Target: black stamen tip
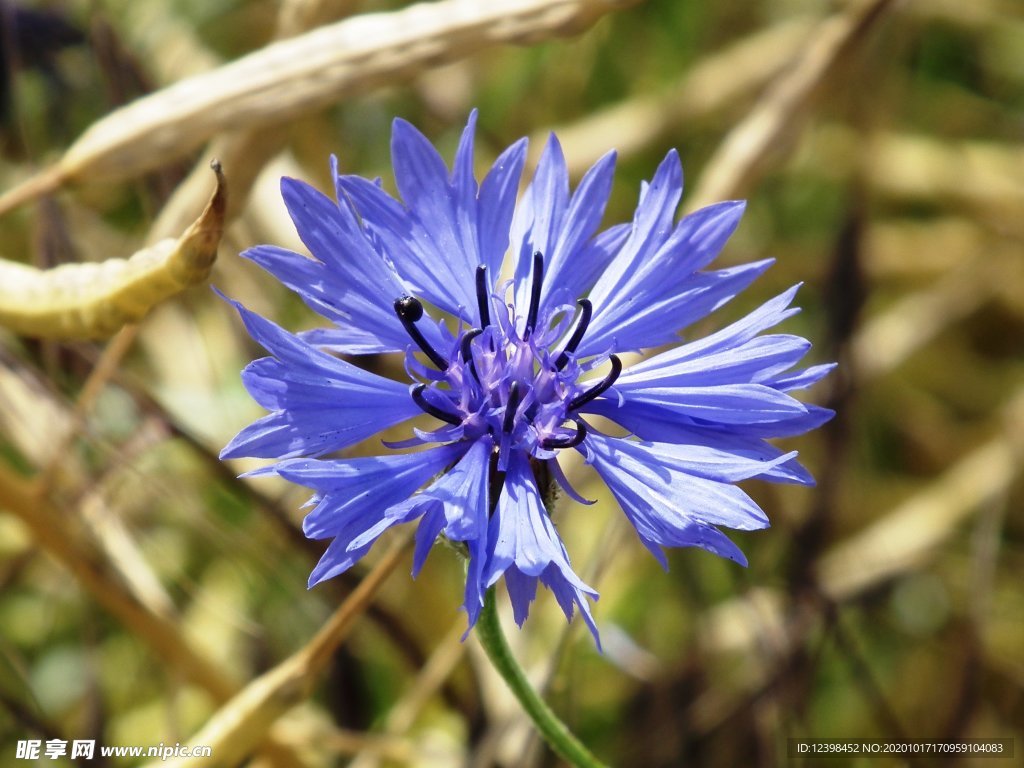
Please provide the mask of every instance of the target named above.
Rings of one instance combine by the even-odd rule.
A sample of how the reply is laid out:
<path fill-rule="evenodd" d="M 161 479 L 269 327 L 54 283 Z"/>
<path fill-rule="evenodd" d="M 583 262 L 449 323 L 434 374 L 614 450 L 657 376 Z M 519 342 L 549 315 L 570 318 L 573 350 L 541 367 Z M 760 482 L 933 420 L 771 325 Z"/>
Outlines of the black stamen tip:
<path fill-rule="evenodd" d="M 578 323 L 565 347 L 556 360 L 555 365 L 556 370 L 562 370 L 569 361 L 569 355 L 575 351 L 582 340 L 589 325 L 592 316 L 593 306 L 589 299 L 581 299 L 577 302 L 581 309 L 580 318 Z"/>
<path fill-rule="evenodd" d="M 434 364 L 439 370 L 444 371 L 448 369 L 448 362 L 430 344 L 414 324 L 424 316 L 423 304 L 413 296 L 404 296 L 394 301 L 394 309 L 404 328 L 412 339 Z"/>
<path fill-rule="evenodd" d="M 621 360 L 614 354 L 609 357 L 612 366 L 611 370 L 607 376 L 599 383 L 590 389 L 573 399 L 568 406 L 568 411 L 573 411 L 578 409 L 591 401 L 603 393 L 614 384 L 622 370 L 622 365 Z"/>
<path fill-rule="evenodd" d="M 489 305 L 490 299 L 487 282 L 487 269 L 485 265 L 478 265 L 476 273 L 476 292 L 481 325 L 481 329 L 490 325 Z"/>
<path fill-rule="evenodd" d="M 404 296 L 394 301 L 394 309 L 399 318 L 404 322 L 416 322 L 421 319 L 424 313 L 422 303 L 414 297 L 410 296 Z"/>
<path fill-rule="evenodd" d="M 426 389 L 426 385 L 421 383 L 415 386 L 412 391 L 411 395 L 416 404 L 426 413 L 450 424 L 457 425 L 462 424 L 462 419 L 455 415 L 442 410 L 427 401 L 424 395 Z"/>
<path fill-rule="evenodd" d="M 475 338 L 482 334 L 482 329 L 477 328 L 469 331 L 463 336 L 460 349 L 463 361 L 472 365 L 472 359 L 471 344 Z"/>
<path fill-rule="evenodd" d="M 544 268 L 543 255 L 539 251 L 534 253 L 533 258 L 533 268 L 530 301 L 526 324 L 524 337 L 527 338 L 531 335 L 536 325 L 539 312 L 540 298 L 544 274 Z"/>
<path fill-rule="evenodd" d="M 502 431 L 510 434 L 513 430 L 515 417 L 521 398 L 520 383 L 517 381 L 512 383 L 504 415 Z"/>
<path fill-rule="evenodd" d="M 565 448 L 573 448 L 580 444 L 585 438 L 587 434 L 586 426 L 580 420 L 575 421 L 576 430 L 576 434 L 570 437 L 549 438 L 541 442 L 541 446 L 546 449 Z"/>

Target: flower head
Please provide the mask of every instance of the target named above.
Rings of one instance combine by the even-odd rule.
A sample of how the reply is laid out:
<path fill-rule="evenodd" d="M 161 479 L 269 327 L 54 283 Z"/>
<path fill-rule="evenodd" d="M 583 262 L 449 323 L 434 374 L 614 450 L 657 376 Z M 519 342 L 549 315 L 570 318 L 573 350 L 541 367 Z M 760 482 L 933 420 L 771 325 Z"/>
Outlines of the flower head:
<path fill-rule="evenodd" d="M 334 161 L 335 200 L 292 178 L 282 180 L 283 200 L 312 259 L 274 246 L 257 246 L 244 254 L 289 286 L 332 325 L 296 335 L 237 305 L 249 333 L 271 353 L 246 367 L 242 379 L 255 401 L 272 412 L 241 431 L 222 452 L 223 458 L 249 456 L 277 459 L 272 471 L 315 492 L 303 528 L 308 537 L 334 539 L 309 579 L 311 585 L 349 569 L 391 526 L 418 520 L 413 574 L 418 573 L 438 535 L 463 543 L 469 558 L 464 607 L 473 626 L 488 588 L 504 575 L 518 624 L 523 624 L 539 582 L 551 589 L 568 618 L 577 607 L 597 637 L 587 600 L 598 594 L 577 576 L 542 499 L 552 478 L 578 501 L 559 464 L 564 452 L 579 451 L 605 482 L 645 545 L 667 567 L 662 547 L 697 546 L 744 564 L 743 554 L 718 528 L 763 529 L 768 518 L 735 483 L 753 476 L 777 482 L 813 483 L 794 457 L 766 443 L 765 438 L 800 434 L 828 420 L 832 411 L 799 402 L 789 394 L 822 379 L 832 365 L 792 370 L 811 345 L 795 335 L 763 333 L 791 315 L 795 287 L 717 333 L 681 344 L 680 331 L 735 297 L 769 266 L 770 260 L 718 270 L 706 270 L 740 221 L 743 202 L 721 202 L 674 221 L 683 186 L 678 156 L 671 151 L 642 190 L 633 220 L 598 232 L 613 178 L 614 152 L 600 159 L 571 191 L 562 150 L 552 134 L 522 200 L 516 201 L 526 150 L 525 139 L 508 147 L 479 184 L 473 174 L 474 112 L 461 139 L 451 171 L 427 139 L 404 120 L 393 123 L 392 154 L 399 201 L 368 179 L 338 174 Z M 318 459 L 422 413 L 435 417 L 435 429 L 419 430 L 380 457 Z M 402 383 L 368 372 L 336 355 L 403 352 L 409 381 Z M 625 370 L 619 354 L 675 343 L 674 347 Z M 593 415 L 616 421 L 629 436 L 616 438 L 595 428 Z M 510 280 L 500 278 L 507 253 Z"/>

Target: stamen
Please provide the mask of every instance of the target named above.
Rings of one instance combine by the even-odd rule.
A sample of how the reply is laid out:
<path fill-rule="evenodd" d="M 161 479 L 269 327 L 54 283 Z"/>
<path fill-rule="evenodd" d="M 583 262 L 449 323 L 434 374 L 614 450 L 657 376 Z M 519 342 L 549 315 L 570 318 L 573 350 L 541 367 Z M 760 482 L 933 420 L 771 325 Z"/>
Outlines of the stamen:
<path fill-rule="evenodd" d="M 589 299 L 581 299 L 577 302 L 581 310 L 580 318 L 576 327 L 566 345 L 555 362 L 555 369 L 561 371 L 569 361 L 569 355 L 574 352 L 582 340 L 591 320 L 593 307 Z"/>
<path fill-rule="evenodd" d="M 469 331 L 465 334 L 461 342 L 461 354 L 463 361 L 471 365 L 472 365 L 472 360 L 471 345 L 473 340 L 483 333 L 482 329 L 477 328 Z"/>
<path fill-rule="evenodd" d="M 454 425 L 458 425 L 462 423 L 462 419 L 456 415 L 443 411 L 427 401 L 424 395 L 426 389 L 426 385 L 421 383 L 415 386 L 411 393 L 413 399 L 418 406 L 426 413 L 438 419 Z"/>
<path fill-rule="evenodd" d="M 448 363 L 429 343 L 415 325 L 424 315 L 422 303 L 413 296 L 404 296 L 394 301 L 394 308 L 397 315 L 410 337 L 435 365 L 439 370 L 444 371 L 448 369 Z"/>
<path fill-rule="evenodd" d="M 546 449 L 565 448 L 571 448 L 580 444 L 585 438 L 587 434 L 587 430 L 584 424 L 580 421 L 575 421 L 576 431 L 576 435 L 569 437 L 547 438 L 541 442 L 541 447 Z"/>
<path fill-rule="evenodd" d="M 529 338 L 535 328 L 539 311 L 540 297 L 544 273 L 543 255 L 539 251 L 534 253 L 533 258 L 533 268 L 530 303 L 526 323 L 524 335 L 524 339 Z"/>
<path fill-rule="evenodd" d="M 474 339 L 483 333 L 482 329 L 477 328 L 469 331 L 463 336 L 460 349 L 462 358 L 467 365 L 473 377 L 479 382 L 479 377 L 476 372 L 475 363 L 472 354 L 471 346 Z"/>
<path fill-rule="evenodd" d="M 506 472 L 499 468 L 500 457 L 498 452 L 492 452 L 489 459 L 488 468 L 489 510 L 488 516 L 492 516 L 496 508 L 503 490 L 506 477 Z"/>
<path fill-rule="evenodd" d="M 490 323 L 489 304 L 490 300 L 487 283 L 487 269 L 485 265 L 478 265 L 476 273 L 476 292 L 481 325 L 481 329 L 487 327 Z"/>
<path fill-rule="evenodd" d="M 514 424 L 514 420 L 521 398 L 520 382 L 514 381 L 511 386 L 503 420 L 502 432 L 510 434 L 513 430 Z"/>
<path fill-rule="evenodd" d="M 620 359 L 614 353 L 609 357 L 612 367 L 607 377 L 595 386 L 573 399 L 568 405 L 567 410 L 572 411 L 576 410 L 600 395 L 613 385 L 622 371 L 622 364 Z"/>

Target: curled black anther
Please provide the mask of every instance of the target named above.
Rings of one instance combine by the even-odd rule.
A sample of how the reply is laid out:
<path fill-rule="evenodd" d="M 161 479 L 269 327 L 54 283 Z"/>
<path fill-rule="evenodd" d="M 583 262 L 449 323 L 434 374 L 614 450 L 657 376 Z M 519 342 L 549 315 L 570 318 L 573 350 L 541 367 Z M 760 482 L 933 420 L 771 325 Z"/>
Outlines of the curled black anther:
<path fill-rule="evenodd" d="M 576 434 L 570 437 L 547 438 L 541 442 L 541 447 L 548 450 L 558 448 L 571 448 L 580 444 L 585 438 L 587 434 L 586 426 L 580 421 L 575 421 Z"/>
<path fill-rule="evenodd" d="M 538 316 L 540 306 L 540 297 L 544 274 L 544 267 L 543 256 L 539 251 L 534 253 L 533 258 L 533 268 L 530 300 L 525 329 L 524 338 L 529 338 L 535 328 Z"/>
<path fill-rule="evenodd" d="M 460 349 L 462 359 L 467 365 L 473 377 L 479 382 L 479 378 L 476 371 L 475 364 L 472 354 L 471 346 L 474 339 L 483 333 L 482 329 L 477 328 L 469 331 L 463 336 Z"/>
<path fill-rule="evenodd" d="M 422 318 L 424 313 L 422 303 L 413 296 L 404 296 L 394 301 L 394 309 L 404 328 L 412 339 L 434 364 L 439 370 L 444 371 L 448 369 L 448 362 L 428 342 L 416 326 L 415 323 Z"/>
<path fill-rule="evenodd" d="M 569 355 L 575 351 L 582 340 L 591 320 L 593 308 L 589 299 L 581 299 L 577 302 L 581 309 L 580 318 L 577 325 L 563 350 L 559 355 L 555 362 L 555 366 L 556 370 L 562 370 L 569 361 Z"/>
<path fill-rule="evenodd" d="M 600 395 L 613 385 L 622 371 L 622 364 L 620 359 L 616 355 L 612 354 L 609 359 L 612 366 L 611 370 L 607 376 L 599 383 L 590 389 L 574 398 L 568 405 L 568 411 L 574 411 L 591 401 Z"/>
<path fill-rule="evenodd" d="M 505 433 L 512 433 L 514 425 L 514 420 L 521 398 L 521 391 L 519 382 L 517 381 L 512 383 L 504 415 L 502 431 Z"/>
<path fill-rule="evenodd" d="M 421 383 L 415 386 L 411 393 L 414 402 L 426 413 L 450 424 L 457 425 L 462 424 L 462 419 L 454 414 L 449 413 L 438 408 L 426 400 L 424 393 L 426 389 L 426 385 Z"/>
<path fill-rule="evenodd" d="M 463 360 L 467 363 L 472 364 L 472 359 L 471 344 L 475 338 L 482 334 L 482 329 L 476 328 L 469 331 L 463 336 L 460 349 Z"/>
<path fill-rule="evenodd" d="M 485 265 L 478 265 L 476 272 L 476 291 L 481 328 L 485 328 L 490 324 L 489 305 L 490 299 L 487 282 L 487 269 Z"/>

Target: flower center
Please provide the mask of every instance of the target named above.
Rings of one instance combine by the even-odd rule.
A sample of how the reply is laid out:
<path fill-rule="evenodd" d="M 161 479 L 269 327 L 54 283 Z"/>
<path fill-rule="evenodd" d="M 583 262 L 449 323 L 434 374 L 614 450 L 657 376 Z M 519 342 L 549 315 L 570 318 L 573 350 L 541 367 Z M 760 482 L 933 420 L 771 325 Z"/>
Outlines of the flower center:
<path fill-rule="evenodd" d="M 477 267 L 476 290 L 481 327 L 459 332 L 448 358 L 434 348 L 415 324 L 423 317 L 423 304 L 413 296 L 402 296 L 394 302 L 394 310 L 413 341 L 441 373 L 424 376 L 429 383 L 417 383 L 410 393 L 421 410 L 452 426 L 439 430 L 438 439 L 475 439 L 489 433 L 504 454 L 512 445 L 540 458 L 550 457 L 554 450 L 578 446 L 587 435 L 587 427 L 576 411 L 612 386 L 623 368 L 620 359 L 610 354 L 611 371 L 603 380 L 586 388 L 577 381 L 585 369 L 574 356 L 592 318 L 592 302 L 581 298 L 576 325 L 562 347 L 556 351 L 565 324 L 538 323 L 540 315 L 544 265 L 542 253 L 534 254 L 529 306 L 525 315 L 518 314 L 512 304 L 503 304 L 497 313 L 489 292 L 486 266 Z"/>

